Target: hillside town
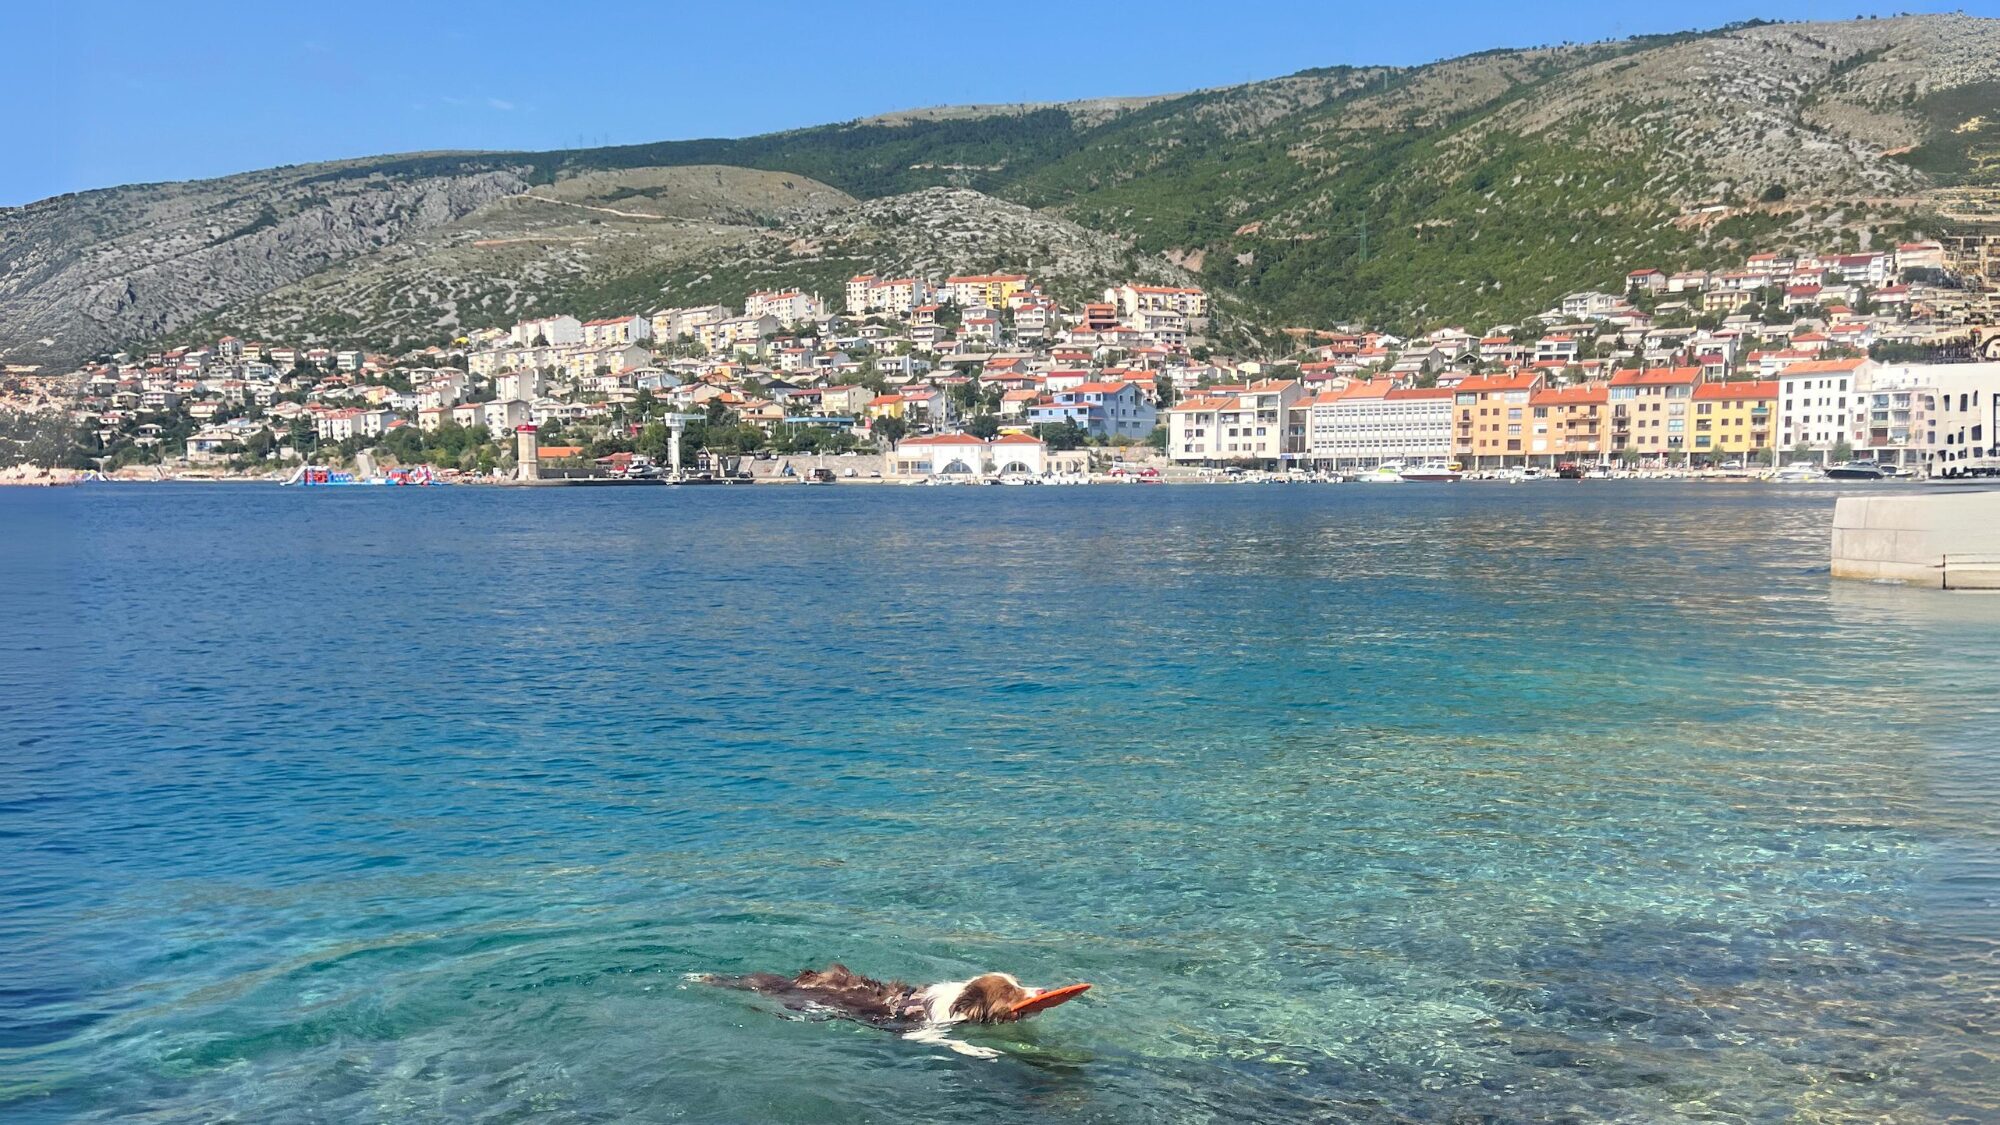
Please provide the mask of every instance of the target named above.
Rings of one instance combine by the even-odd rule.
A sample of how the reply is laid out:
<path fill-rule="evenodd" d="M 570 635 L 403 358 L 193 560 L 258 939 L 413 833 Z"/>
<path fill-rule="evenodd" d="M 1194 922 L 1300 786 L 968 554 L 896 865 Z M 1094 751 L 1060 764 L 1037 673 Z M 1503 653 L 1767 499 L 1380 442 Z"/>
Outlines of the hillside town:
<path fill-rule="evenodd" d="M 1347 473 L 1390 465 L 1438 464 L 1469 472 L 1587 467 L 1635 472 L 1752 469 L 1861 460 L 1923 476 L 1992 471 L 2000 363 L 1981 361 L 1990 294 L 1964 287 L 1940 242 L 1855 253 L 1757 253 L 1729 271 L 1631 270 L 1618 286 L 1575 292 L 1526 322 L 1407 335 L 1361 328 L 1285 330 L 1286 354 L 1236 358 L 1211 351 L 1209 298 L 1200 288 L 1117 284 L 1092 301 L 1060 303 L 1027 273 L 851 277 L 837 302 L 796 289 L 746 293 L 739 306 L 672 307 L 590 320 L 554 313 L 395 356 L 336 346 L 220 338 L 205 345 L 117 355 L 61 375 L 10 369 L 0 414 L 67 419 L 71 444 L 13 435 L 13 462 L 44 456 L 74 470 L 278 475 L 305 461 L 348 463 L 360 452 L 475 479 L 510 477 L 529 428 L 540 465 L 615 472 L 667 460 L 873 453 L 882 479 L 1045 477 L 1066 451 L 1130 451 L 1061 462 L 1066 471 L 1141 460 L 1207 480 L 1229 471 Z"/>

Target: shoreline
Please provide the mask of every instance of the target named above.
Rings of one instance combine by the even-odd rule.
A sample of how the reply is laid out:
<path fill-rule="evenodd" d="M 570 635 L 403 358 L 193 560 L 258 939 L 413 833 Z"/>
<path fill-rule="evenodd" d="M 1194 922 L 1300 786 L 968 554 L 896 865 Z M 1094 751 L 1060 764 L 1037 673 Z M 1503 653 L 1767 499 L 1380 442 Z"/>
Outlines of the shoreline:
<path fill-rule="evenodd" d="M 1274 477 L 1246 480 L 1193 477 L 1168 478 L 1146 481 L 1099 476 L 1090 479 L 1055 482 L 1032 481 L 1028 485 L 1008 486 L 996 479 L 949 481 L 917 477 L 845 477 L 833 483 L 841 487 L 978 487 L 1174 486 L 1352 485 L 1359 482 Z M 1912 487 L 1927 486 L 1953 491 L 2000 487 L 2000 478 L 1949 478 L 1877 481 L 1847 481 L 1832 479 L 1785 481 L 1766 476 L 1710 474 L 1633 474 L 1609 479 L 1613 482 L 1640 482 L 1648 484 L 1836 486 L 1887 487 L 1901 493 Z M 751 487 L 761 488 L 803 485 L 798 479 L 768 477 L 741 481 L 678 482 L 658 479 L 584 478 L 547 478 L 531 481 L 508 479 L 468 479 L 421 487 L 464 487 L 485 489 Z M 164 485 L 179 484 L 266 485 L 288 487 L 283 481 L 266 476 L 194 475 L 163 477 L 90 477 L 80 474 L 64 477 L 0 478 L 0 488 L 68 488 L 89 485 Z M 1407 481 L 1399 483 L 1418 486 L 1547 484 L 1552 485 L 1588 485 L 1602 482 L 1589 480 L 1468 478 L 1458 481 Z M 397 487 L 384 484 L 361 483 L 339 487 Z"/>

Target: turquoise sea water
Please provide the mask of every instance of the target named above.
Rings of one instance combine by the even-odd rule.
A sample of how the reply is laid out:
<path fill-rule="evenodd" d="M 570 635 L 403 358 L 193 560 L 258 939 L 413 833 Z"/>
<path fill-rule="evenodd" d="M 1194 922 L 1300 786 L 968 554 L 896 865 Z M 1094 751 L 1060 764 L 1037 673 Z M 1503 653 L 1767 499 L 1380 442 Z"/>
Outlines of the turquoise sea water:
<path fill-rule="evenodd" d="M 9 629 L 0 685 L 0 1120 L 15 1121 L 1212 1120 L 1996 1120 L 2000 1105 L 2000 600 L 1834 583 L 1825 574 L 1828 490 L 1570 481 L 1529 486 L 978 489 L 289 490 L 243 486 L 122 486 L 0 494 L 0 578 Z M 1096 981 L 1090 996 L 1025 1024 L 971 1035 L 1008 1057 L 977 1061 L 850 1024 L 783 1020 L 751 998 L 683 982 L 690 971 L 791 970 L 832 961 L 922 982 L 1000 968 L 1037 983 Z"/>

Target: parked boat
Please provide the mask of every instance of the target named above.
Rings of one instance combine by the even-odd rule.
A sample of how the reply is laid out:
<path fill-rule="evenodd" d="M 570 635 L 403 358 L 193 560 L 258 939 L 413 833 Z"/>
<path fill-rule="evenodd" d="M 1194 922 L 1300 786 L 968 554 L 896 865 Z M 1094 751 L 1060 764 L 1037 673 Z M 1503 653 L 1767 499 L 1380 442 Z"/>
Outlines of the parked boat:
<path fill-rule="evenodd" d="M 1586 479 L 1586 471 L 1582 466 L 1574 462 L 1561 462 L 1556 469 L 1556 474 L 1559 479 L 1578 480 Z"/>
<path fill-rule="evenodd" d="M 308 464 L 300 467 L 282 484 L 309 487 L 347 486 L 438 486 L 443 484 L 428 465 L 419 465 L 407 468 L 394 468 L 379 476 L 365 477 L 346 470 Z"/>
<path fill-rule="evenodd" d="M 837 477 L 832 469 L 823 467 L 816 467 L 809 470 L 802 479 L 801 483 L 808 485 L 830 485 L 836 483 Z"/>
<path fill-rule="evenodd" d="M 1825 478 L 1846 481 L 1878 481 L 1884 479 L 1887 475 L 1881 466 L 1872 461 L 1851 461 L 1832 466 L 1825 470 Z"/>
<path fill-rule="evenodd" d="M 1402 475 L 1402 466 L 1396 463 L 1386 463 L 1358 474 L 1355 479 L 1358 483 L 1373 484 L 1402 483 L 1407 479 Z"/>
<path fill-rule="evenodd" d="M 1427 461 L 1416 466 L 1403 469 L 1400 473 L 1400 479 L 1407 482 L 1456 482 L 1462 479 L 1463 473 L 1450 464 L 1442 461 Z"/>
<path fill-rule="evenodd" d="M 1818 465 L 1808 462 L 1794 462 L 1779 469 L 1773 478 L 1777 481 L 1787 483 L 1812 482 L 1826 479 Z"/>

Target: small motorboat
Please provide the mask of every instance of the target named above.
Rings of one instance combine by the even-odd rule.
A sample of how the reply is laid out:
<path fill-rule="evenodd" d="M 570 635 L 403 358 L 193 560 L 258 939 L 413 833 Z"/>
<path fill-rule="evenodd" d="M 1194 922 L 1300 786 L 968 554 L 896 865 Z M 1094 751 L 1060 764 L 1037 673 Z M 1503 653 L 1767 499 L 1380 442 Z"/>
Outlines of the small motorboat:
<path fill-rule="evenodd" d="M 1849 461 L 1841 464 L 1832 466 L 1825 470 L 1825 478 L 1844 481 L 1880 481 L 1888 476 L 1880 465 L 1872 461 Z"/>
<path fill-rule="evenodd" d="M 1794 462 L 1781 467 L 1773 477 L 1777 481 L 1787 483 L 1812 482 L 1826 479 L 1818 465 L 1808 462 Z"/>
<path fill-rule="evenodd" d="M 837 477 L 832 469 L 823 467 L 816 467 L 809 470 L 801 479 L 801 483 L 808 485 L 831 485 L 836 483 Z"/>
<path fill-rule="evenodd" d="M 1365 471 L 1357 475 L 1355 479 L 1358 483 L 1373 484 L 1404 483 L 1405 479 L 1400 466 L 1394 463 L 1387 463 Z"/>

